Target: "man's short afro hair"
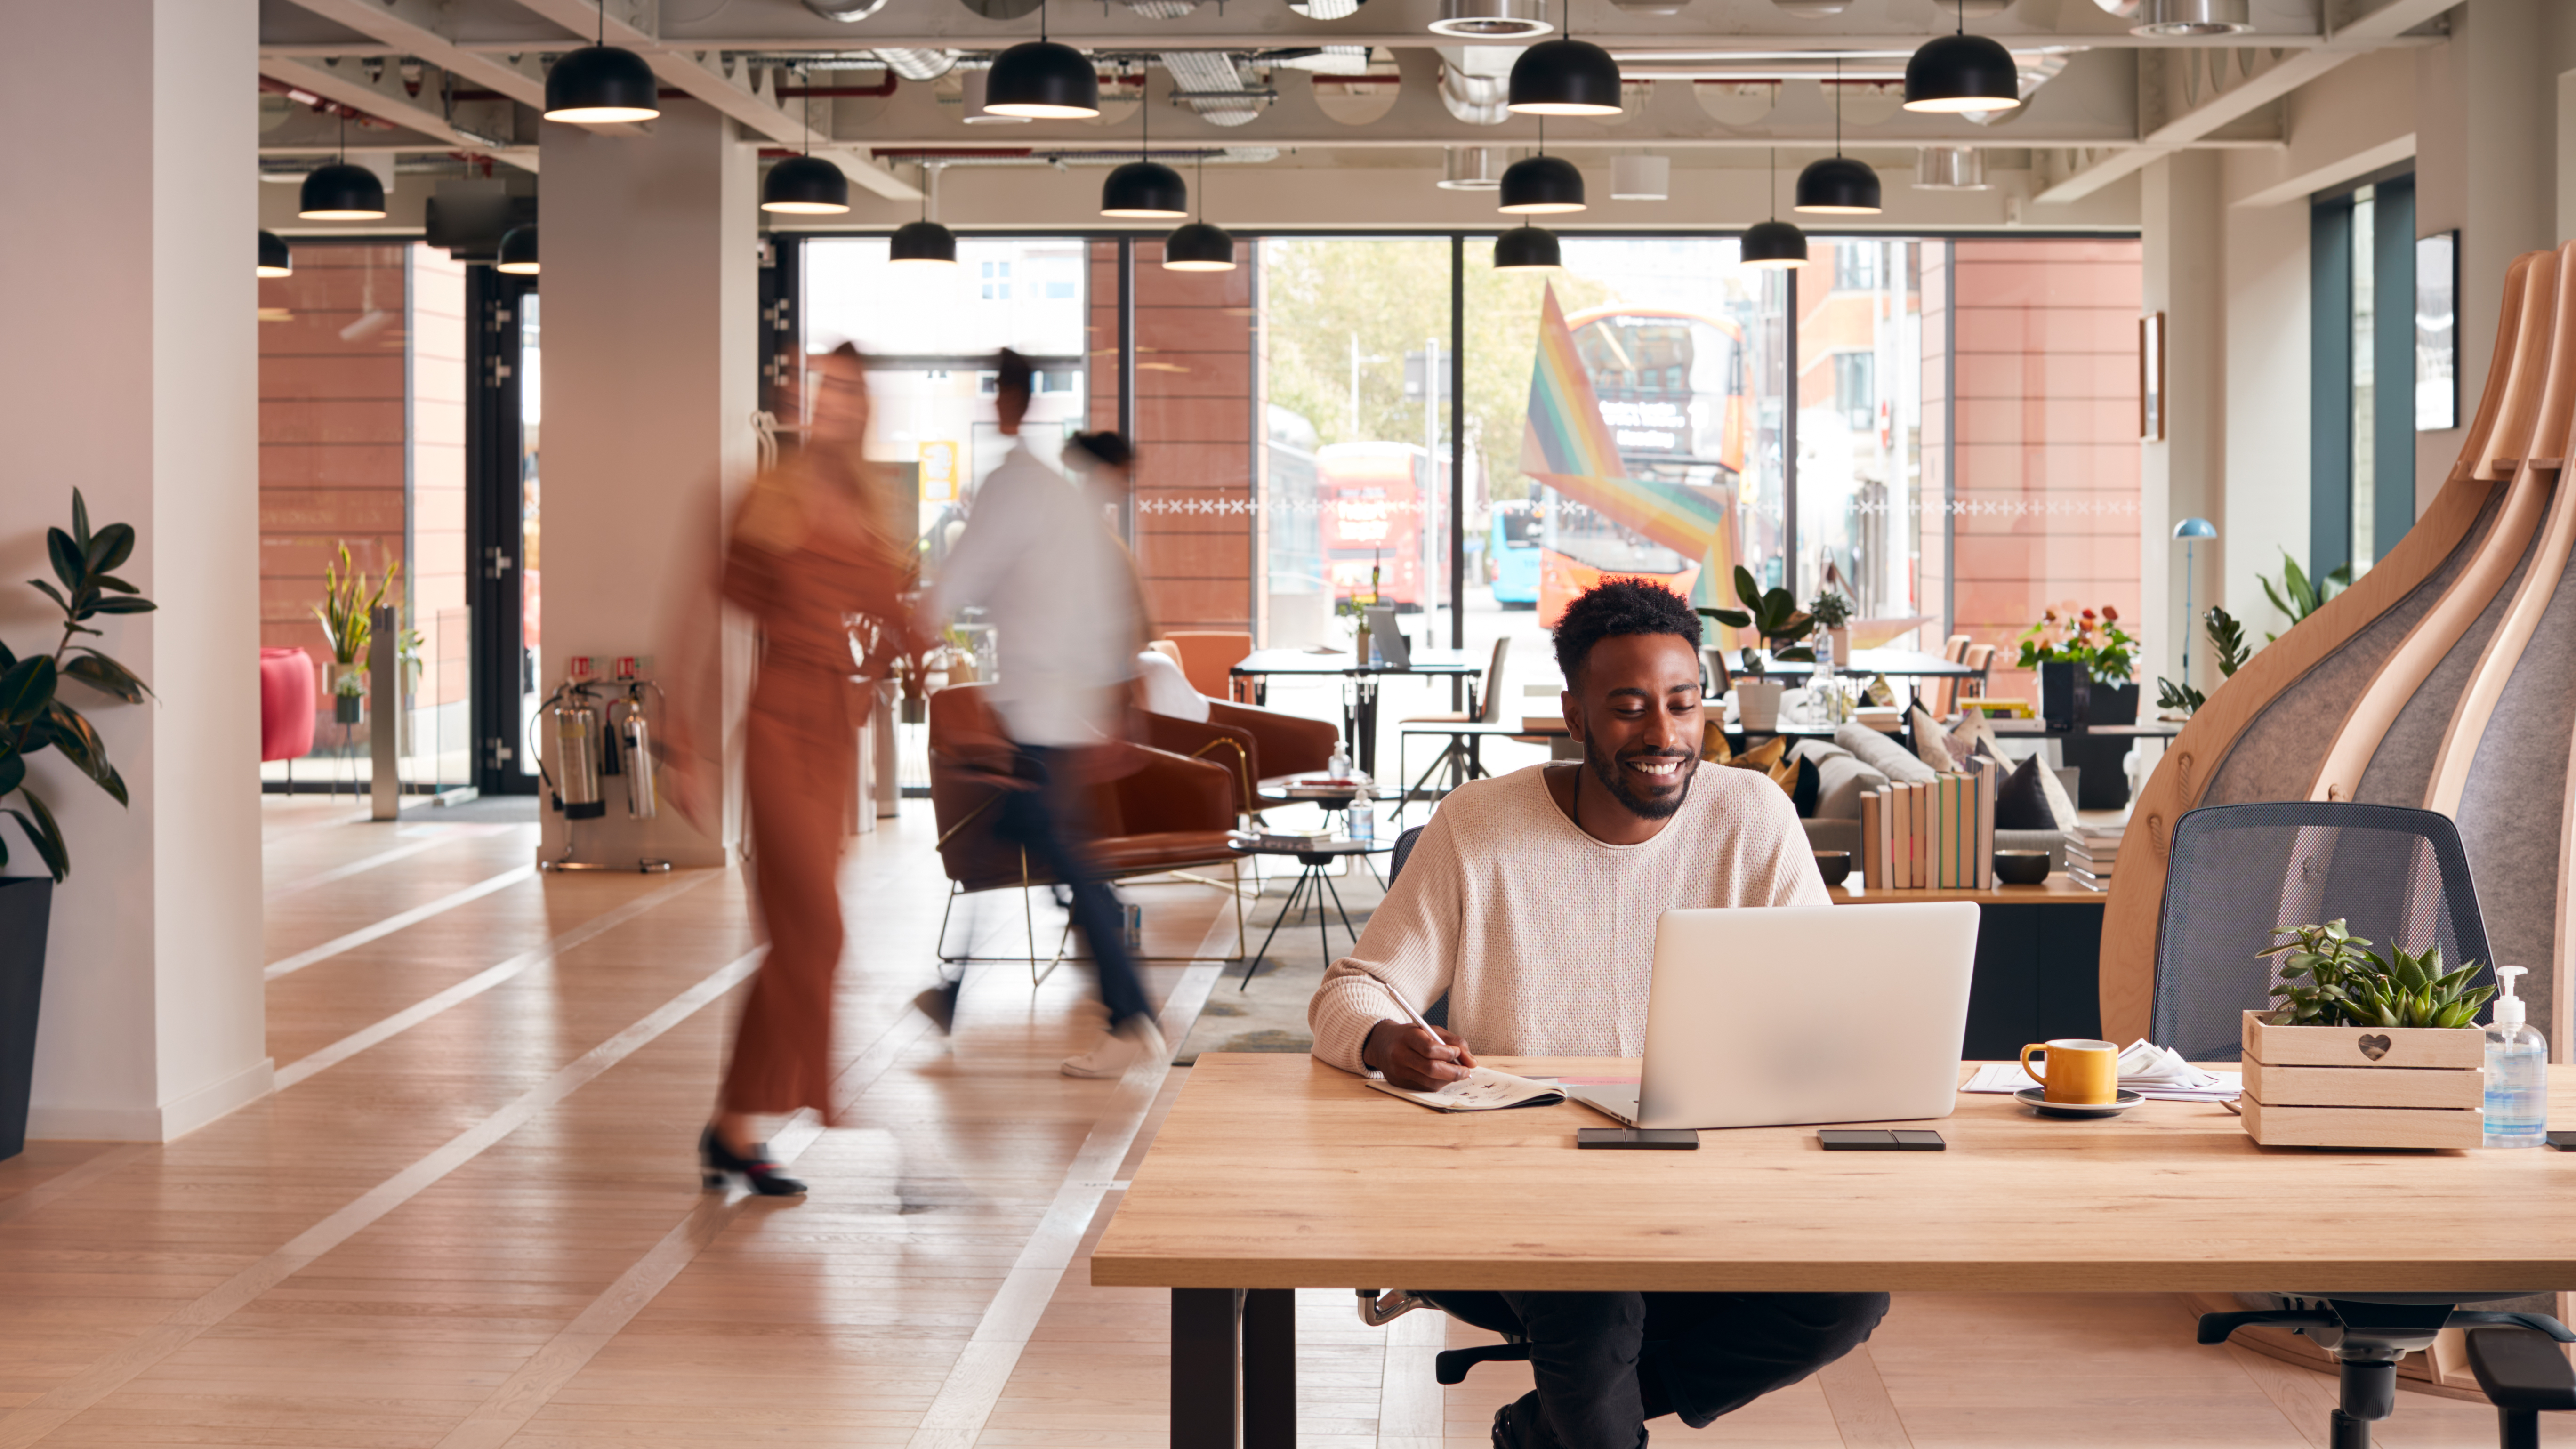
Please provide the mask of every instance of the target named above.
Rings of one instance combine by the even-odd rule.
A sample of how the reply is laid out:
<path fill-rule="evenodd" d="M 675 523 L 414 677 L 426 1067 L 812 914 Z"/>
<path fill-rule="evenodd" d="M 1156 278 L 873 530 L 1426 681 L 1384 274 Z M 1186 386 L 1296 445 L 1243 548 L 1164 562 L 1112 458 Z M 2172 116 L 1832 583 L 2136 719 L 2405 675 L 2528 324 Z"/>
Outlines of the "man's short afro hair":
<path fill-rule="evenodd" d="M 1668 634 L 1681 636 L 1696 650 L 1704 638 L 1701 620 L 1685 598 L 1662 586 L 1630 578 L 1610 578 L 1588 590 L 1571 603 L 1554 630 L 1554 647 L 1559 668 L 1570 687 L 1578 684 L 1580 672 L 1594 646 L 1604 638 L 1623 635 Z"/>

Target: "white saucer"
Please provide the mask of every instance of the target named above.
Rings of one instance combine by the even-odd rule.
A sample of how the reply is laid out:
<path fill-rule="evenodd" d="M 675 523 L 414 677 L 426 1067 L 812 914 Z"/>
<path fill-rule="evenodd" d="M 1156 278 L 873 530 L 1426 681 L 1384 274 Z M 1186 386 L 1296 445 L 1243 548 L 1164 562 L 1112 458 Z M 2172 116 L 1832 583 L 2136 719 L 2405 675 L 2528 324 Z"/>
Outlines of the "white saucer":
<path fill-rule="evenodd" d="M 2051 1102 L 2044 1099 L 2044 1088 L 2035 1087 L 2016 1091 L 2013 1095 L 2016 1100 L 2036 1110 L 2040 1115 L 2073 1118 L 2093 1118 L 2115 1116 L 2145 1100 L 2140 1093 L 2127 1089 L 2116 1089 L 2116 1101 L 2103 1104 L 2076 1104 Z"/>

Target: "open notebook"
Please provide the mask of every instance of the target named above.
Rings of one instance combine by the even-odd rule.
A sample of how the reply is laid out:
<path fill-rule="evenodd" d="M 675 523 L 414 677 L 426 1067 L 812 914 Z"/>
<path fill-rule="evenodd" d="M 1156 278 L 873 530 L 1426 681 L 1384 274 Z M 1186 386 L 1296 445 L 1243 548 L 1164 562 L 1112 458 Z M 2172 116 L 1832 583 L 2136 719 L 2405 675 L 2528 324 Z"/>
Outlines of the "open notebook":
<path fill-rule="evenodd" d="M 1555 1104 L 1566 1100 L 1566 1093 L 1553 1081 L 1533 1079 L 1481 1066 L 1470 1069 L 1469 1075 L 1436 1091 L 1408 1090 L 1380 1078 L 1368 1078 L 1367 1085 L 1381 1092 L 1442 1112 L 1483 1111 Z"/>

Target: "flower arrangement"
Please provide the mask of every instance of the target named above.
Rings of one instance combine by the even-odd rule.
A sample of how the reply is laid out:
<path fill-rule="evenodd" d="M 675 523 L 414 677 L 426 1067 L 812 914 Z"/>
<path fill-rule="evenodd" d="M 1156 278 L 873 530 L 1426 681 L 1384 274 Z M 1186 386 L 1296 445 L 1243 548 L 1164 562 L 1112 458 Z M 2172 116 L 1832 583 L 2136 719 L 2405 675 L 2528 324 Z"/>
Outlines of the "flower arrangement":
<path fill-rule="evenodd" d="M 2069 663 L 2085 665 L 2094 681 L 2113 686 L 2127 684 L 2132 677 L 2134 652 L 2139 641 L 2121 629 L 2116 609 L 2106 604 L 2097 611 L 2068 601 L 2045 610 L 2042 619 L 2021 635 L 2018 668 L 2030 669 L 2044 663 Z"/>

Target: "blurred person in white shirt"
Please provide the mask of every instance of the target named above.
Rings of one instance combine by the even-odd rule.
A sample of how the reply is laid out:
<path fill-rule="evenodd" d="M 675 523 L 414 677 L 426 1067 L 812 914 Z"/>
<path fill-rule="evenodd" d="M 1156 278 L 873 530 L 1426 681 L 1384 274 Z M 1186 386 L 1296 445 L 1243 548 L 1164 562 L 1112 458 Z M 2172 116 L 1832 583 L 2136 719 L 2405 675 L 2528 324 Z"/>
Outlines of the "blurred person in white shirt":
<path fill-rule="evenodd" d="M 1093 777 L 1105 748 L 1123 739 L 1129 685 L 1147 632 L 1132 560 L 1110 528 L 1100 495 L 1123 483 L 1129 450 L 1117 433 L 1078 435 L 1069 443 L 1100 485 L 1089 491 L 1034 455 L 1021 435 L 1033 374 L 1025 358 L 1006 349 L 997 359 L 996 415 L 999 430 L 1014 446 L 971 500 L 965 527 L 940 571 L 928 613 L 938 621 L 975 606 L 994 628 L 999 670 L 991 691 L 993 705 L 1020 756 L 1016 770 L 1036 785 L 1003 799 L 998 830 L 1044 861 L 1071 893 L 1073 918 L 1088 938 L 1109 1023 L 1100 1043 L 1061 1064 L 1070 1077 L 1115 1078 L 1141 1057 L 1165 1051 L 1126 942 L 1122 907 L 1088 856 L 1081 786 Z M 944 1021 L 956 994 L 952 984 L 932 1014 Z"/>

